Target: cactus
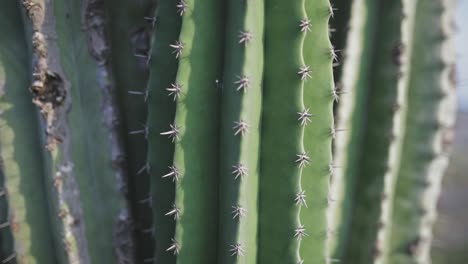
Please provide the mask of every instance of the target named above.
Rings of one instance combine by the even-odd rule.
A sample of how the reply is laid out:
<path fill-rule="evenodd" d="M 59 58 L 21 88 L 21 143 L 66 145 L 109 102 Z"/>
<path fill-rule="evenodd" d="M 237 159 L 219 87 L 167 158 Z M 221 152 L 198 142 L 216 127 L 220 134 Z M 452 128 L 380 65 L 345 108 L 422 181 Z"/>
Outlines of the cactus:
<path fill-rule="evenodd" d="M 204 263 L 364 263 L 427 263 L 431 224 L 435 216 L 435 205 L 447 159 L 453 120 L 451 71 L 454 56 L 448 51 L 452 32 L 449 28 L 451 0 L 336 1 L 342 14 L 327 0 L 305 0 L 291 1 L 143 0 L 139 1 L 65 0 L 6 0 L 0 6 L 0 32 L 8 37 L 0 42 L 0 263 Z M 334 46 L 345 49 L 342 63 Z M 330 28 L 328 21 L 336 16 L 336 30 Z M 349 16 L 350 31 L 345 27 Z"/>

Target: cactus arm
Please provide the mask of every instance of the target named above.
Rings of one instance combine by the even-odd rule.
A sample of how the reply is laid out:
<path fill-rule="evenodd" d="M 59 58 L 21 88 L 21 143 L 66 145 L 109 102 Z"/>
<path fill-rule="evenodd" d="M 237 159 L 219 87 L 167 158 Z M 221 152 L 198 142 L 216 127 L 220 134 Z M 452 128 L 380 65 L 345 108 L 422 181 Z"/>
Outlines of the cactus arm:
<path fill-rule="evenodd" d="M 1 157 L 0 174 L 0 263 L 29 263 L 33 264 L 46 263 L 56 263 L 51 230 L 49 223 L 49 209 L 46 204 L 46 196 L 44 183 L 45 169 L 42 164 L 42 155 L 40 135 L 41 131 L 39 125 L 37 112 L 31 101 L 31 96 L 27 88 L 30 80 L 30 70 L 29 53 L 21 19 L 20 5 L 17 1 L 9 0 L 3 2 L 0 11 L 0 32 L 5 36 L 0 43 L 0 153 Z"/>
<path fill-rule="evenodd" d="M 227 16 L 225 50 L 225 62 L 221 108 L 221 133 L 220 188 L 219 192 L 220 198 L 219 238 L 220 242 L 218 263 L 256 263 L 257 253 L 258 186 L 259 166 L 260 118 L 263 69 L 263 59 L 264 1 L 251 2 L 231 0 L 227 7 L 228 12 Z M 246 167 L 246 173 L 242 172 L 240 166 Z"/>
<path fill-rule="evenodd" d="M 151 233 L 146 231 L 152 227 L 152 217 L 151 202 L 148 198 L 149 194 L 150 179 L 146 170 L 138 173 L 140 169 L 145 163 L 147 155 L 146 127 L 147 103 L 145 96 L 148 78 L 149 42 L 151 32 L 154 25 L 150 12 L 153 12 L 150 0 L 138 1 L 117 0 L 107 5 L 109 17 L 109 33 L 111 44 L 112 64 L 115 75 L 116 91 L 122 116 L 121 125 L 125 134 L 124 138 L 127 164 L 129 173 L 129 194 L 135 227 L 137 261 L 141 263 L 154 255 L 154 241 Z"/>
<path fill-rule="evenodd" d="M 352 217 L 349 229 L 348 251 L 342 258 L 354 263 L 385 263 L 388 254 L 389 216 L 392 207 L 393 193 L 401 150 L 401 146 L 404 129 L 403 121 L 406 109 L 405 100 L 408 70 L 406 62 L 412 46 L 408 46 L 410 40 L 406 39 L 403 33 L 411 27 L 414 15 L 414 9 L 402 1 L 385 1 L 376 6 L 367 6 L 374 8 L 366 12 L 375 12 L 378 20 L 376 24 L 381 32 L 386 32 L 385 37 L 380 36 L 375 32 L 368 41 L 374 41 L 375 45 L 368 51 L 372 54 L 370 65 L 369 81 L 365 92 L 367 99 L 362 100 L 359 104 L 365 104 L 366 122 L 365 142 L 361 143 L 362 152 L 360 154 L 358 161 L 359 170 L 352 172 L 360 176 L 355 180 L 354 202 L 355 206 L 352 210 Z M 343 174 L 346 180 L 347 167 Z M 401 19 L 404 13 L 406 18 Z M 346 195 L 340 198 L 345 199 Z"/>
<path fill-rule="evenodd" d="M 450 145 L 451 130 L 454 122 L 455 106 L 454 83 L 450 79 L 454 58 L 451 35 L 454 31 L 451 27 L 451 1 L 419 1 L 416 16 L 416 25 L 414 29 L 414 50 L 411 59 L 412 68 L 408 96 L 408 113 L 406 121 L 407 127 L 402 156 L 402 163 L 397 184 L 392 225 L 391 252 L 390 263 L 431 263 L 429 254 L 431 235 L 431 230 L 436 214 L 435 210 L 443 174 L 447 166 L 448 160 L 447 152 Z M 427 48 L 421 49 L 421 45 Z"/>
<path fill-rule="evenodd" d="M 176 114 L 174 122 L 179 128 L 178 139 L 175 140 L 174 165 L 180 172 L 180 178 L 176 185 L 175 206 L 180 209 L 180 216 L 176 223 L 176 229 L 173 246 L 177 247 L 177 263 L 212 263 L 216 262 L 217 238 L 217 232 L 213 228 L 217 226 L 218 172 L 218 110 L 219 90 L 215 82 L 222 77 L 222 55 L 223 37 L 222 30 L 224 26 L 223 19 L 223 2 L 216 0 L 191 0 L 182 2 L 186 5 L 182 17 L 182 26 L 178 41 L 184 46 L 179 55 L 179 65 L 176 81 L 182 88 L 181 96 L 176 102 Z"/>
<path fill-rule="evenodd" d="M 57 253 L 61 263 L 127 263 L 133 259 L 132 225 L 125 196 L 126 187 L 124 178 L 126 173 L 122 165 L 123 155 L 115 125 L 118 121 L 114 104 L 112 76 L 108 68 L 108 45 L 104 28 L 105 23 L 103 6 L 95 1 L 56 1 L 52 2 L 36 1 L 24 1 L 24 6 L 32 22 L 33 32 L 33 52 L 34 56 L 33 79 L 34 102 L 40 109 L 45 119 L 48 140 L 47 147 L 49 153 L 48 168 L 51 172 L 47 182 L 50 189 L 50 203 L 54 206 L 53 218 L 56 228 Z"/>
<path fill-rule="evenodd" d="M 298 1 L 290 2 L 274 0 L 268 0 L 265 4 L 265 44 L 265 60 L 262 116 L 261 167 L 261 173 L 259 187 L 259 238 L 258 263 L 296 263 L 300 261 L 299 250 L 300 244 L 299 237 L 295 237 L 295 230 L 300 231 L 301 223 L 299 216 L 301 204 L 295 205 L 295 196 L 302 191 L 300 182 L 301 174 L 299 155 L 304 154 L 303 140 L 303 128 L 297 114 L 304 109 L 302 93 L 304 81 L 298 73 L 304 65 L 302 50 L 305 32 L 301 32 L 300 23 L 306 16 L 304 9 L 304 1 Z M 302 158 L 302 165 L 307 166 L 306 156 Z M 304 78 L 308 77 L 305 70 Z"/>
<path fill-rule="evenodd" d="M 150 52 L 151 56 L 148 86 L 148 119 L 147 123 L 148 131 L 148 167 L 151 178 L 151 194 L 153 213 L 153 226 L 152 231 L 155 235 L 156 247 L 154 258 L 163 263 L 175 263 L 175 255 L 167 250 L 173 237 L 175 229 L 175 215 L 167 215 L 171 210 L 174 202 L 175 188 L 175 182 L 169 178 L 161 178 L 168 173 L 169 167 L 173 165 L 174 145 L 166 136 L 161 136 L 160 133 L 168 130 L 174 121 L 176 105 L 174 101 L 174 95 L 170 96 L 166 89 L 175 83 L 178 65 L 178 61 L 174 58 L 173 50 L 170 46 L 179 38 L 182 18 L 178 15 L 176 3 L 170 0 L 160 0 L 154 15 L 157 19 L 157 25 L 154 31 Z"/>
<path fill-rule="evenodd" d="M 304 83 L 303 96 L 304 108 L 309 109 L 312 115 L 310 123 L 304 126 L 303 144 L 311 159 L 311 163 L 304 167 L 301 179 L 301 188 L 306 193 L 307 207 L 301 207 L 300 218 L 308 235 L 302 239 L 300 254 L 305 263 L 329 263 L 330 259 L 326 251 L 326 245 L 327 237 L 333 235 L 333 230 L 330 230 L 327 215 L 328 207 L 334 197 L 329 195 L 330 167 L 332 163 L 332 140 L 334 135 L 341 132 L 335 129 L 333 120 L 334 84 L 333 73 L 334 51 L 329 38 L 329 20 L 333 13 L 329 0 L 322 0 L 318 1 L 305 1 L 305 8 L 307 16 L 312 22 L 311 31 L 306 34 L 303 50 L 304 63 L 312 68 L 312 78 Z"/>

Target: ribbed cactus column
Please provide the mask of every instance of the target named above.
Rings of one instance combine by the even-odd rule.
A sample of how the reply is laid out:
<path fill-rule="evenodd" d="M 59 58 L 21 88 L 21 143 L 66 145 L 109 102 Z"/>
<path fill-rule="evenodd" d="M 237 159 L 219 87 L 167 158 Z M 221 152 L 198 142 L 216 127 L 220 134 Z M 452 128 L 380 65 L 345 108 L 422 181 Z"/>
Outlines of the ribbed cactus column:
<path fill-rule="evenodd" d="M 137 1 L 115 0 L 106 3 L 109 16 L 109 35 L 111 43 L 112 67 L 115 74 L 116 93 L 122 118 L 121 123 L 125 134 L 124 138 L 127 164 L 129 173 L 128 187 L 135 227 L 135 234 L 137 261 L 140 263 L 153 257 L 154 246 L 152 232 L 147 231 L 152 229 L 152 215 L 151 202 L 149 198 L 150 178 L 146 170 L 140 171 L 141 167 L 145 165 L 147 154 L 147 101 L 145 97 L 148 78 L 148 67 L 150 38 L 155 22 L 153 16 L 154 10 L 152 0 Z"/>
<path fill-rule="evenodd" d="M 331 156 L 333 84 L 332 71 L 332 50 L 328 36 L 328 21 L 331 9 L 328 1 L 297 1 L 291 2 L 266 0 L 265 66 L 262 123 L 259 233 L 259 263 L 322 263 L 326 261 L 325 243 L 327 232 L 326 212 L 328 193 L 328 179 Z"/>
<path fill-rule="evenodd" d="M 152 37 L 149 62 L 150 68 L 148 86 L 143 98 L 148 101 L 148 118 L 147 122 L 148 140 L 148 162 L 142 165 L 141 171 L 147 170 L 151 178 L 151 197 L 153 212 L 153 227 L 147 231 L 154 233 L 156 244 L 154 259 L 164 263 L 175 263 L 175 254 L 167 250 L 171 245 L 175 229 L 175 223 L 179 218 L 179 210 L 174 207 L 174 198 L 178 176 L 173 168 L 174 143 L 175 137 L 168 138 L 167 132 L 177 128 L 173 124 L 175 114 L 176 102 L 181 95 L 180 87 L 176 80 L 178 61 L 174 54 L 174 46 L 179 37 L 182 18 L 179 4 L 171 0 L 159 0 L 155 15 L 151 16 L 157 19 Z"/>
<path fill-rule="evenodd" d="M 454 65 L 453 28 L 452 23 L 453 1 L 449 0 L 427 1 L 420 0 L 417 5 L 416 24 L 413 32 L 414 36 L 413 53 L 410 61 L 411 65 L 411 71 L 408 98 L 408 114 L 406 120 L 407 127 L 403 146 L 402 163 L 401 168 L 398 173 L 398 179 L 392 221 L 391 253 L 389 263 L 395 264 L 406 263 L 430 263 L 429 251 L 432 238 L 432 227 L 436 214 L 436 206 L 442 178 L 448 162 L 448 153 L 453 135 L 452 129 L 455 115 Z"/>
<path fill-rule="evenodd" d="M 339 115 L 339 126 L 344 129 L 343 134 L 339 134 L 336 145 L 337 158 L 335 164 L 338 168 L 333 184 L 333 191 L 336 195 L 336 205 L 331 212 L 331 221 L 336 221 L 332 227 L 338 231 L 338 240 L 330 242 L 330 249 L 335 259 L 340 259 L 352 263 L 386 263 L 389 251 L 390 218 L 394 191 L 399 165 L 405 126 L 404 119 L 407 108 L 406 101 L 407 82 L 409 71 L 408 58 L 412 48 L 410 35 L 414 19 L 415 1 L 355 1 L 353 8 L 351 34 L 348 39 L 343 78 L 343 88 L 346 92 L 342 98 Z M 367 15 L 360 18 L 359 13 Z"/>
<path fill-rule="evenodd" d="M 32 96 L 28 90 L 31 77 L 31 70 L 27 40 L 21 19 L 21 7 L 19 2 L 15 0 L 8 0 L 1 3 L 0 12 L 0 31 L 3 37 L 0 43 L 0 202 L 0 263 L 29 263 L 33 264 L 50 263 L 56 263 L 51 227 L 49 221 L 49 209 L 47 205 L 44 185 L 45 171 L 43 164 L 43 152 L 41 142 L 42 129 L 40 129 L 37 111 L 31 101 Z"/>
<path fill-rule="evenodd" d="M 264 1 L 244 1 L 230 0 L 227 6 L 227 17 L 225 41 L 225 66 L 223 82 L 219 88 L 222 94 L 221 113 L 220 180 L 220 203 L 218 263 L 256 263 L 257 257 L 258 182 L 259 178 L 259 163 L 260 121 L 263 67 Z"/>
<path fill-rule="evenodd" d="M 45 120 L 48 156 L 45 163 L 50 171 L 45 183 L 49 188 L 49 201 L 53 209 L 52 222 L 55 230 L 56 250 L 60 263 L 124 263 L 133 258 L 132 222 L 125 197 L 126 191 L 126 172 L 123 166 L 124 158 L 117 129 L 118 119 L 113 97 L 114 87 L 112 75 L 108 67 L 109 57 L 109 44 L 107 40 L 105 27 L 106 21 L 103 2 L 95 0 L 85 1 L 55 1 L 31 0 L 22 2 L 32 23 L 33 73 L 33 82 L 31 86 L 33 101 L 40 110 Z"/>

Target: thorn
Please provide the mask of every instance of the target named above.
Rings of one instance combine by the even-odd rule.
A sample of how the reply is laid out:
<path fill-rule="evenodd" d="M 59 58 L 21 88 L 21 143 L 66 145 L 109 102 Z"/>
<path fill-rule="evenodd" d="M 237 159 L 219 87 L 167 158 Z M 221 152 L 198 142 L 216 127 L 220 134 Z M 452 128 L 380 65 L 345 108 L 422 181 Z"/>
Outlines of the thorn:
<path fill-rule="evenodd" d="M 334 170 L 341 167 L 337 166 L 334 166 L 331 162 L 329 165 L 329 172 L 330 174 L 334 174 Z"/>
<path fill-rule="evenodd" d="M 253 38 L 253 34 L 249 31 L 240 31 L 239 38 L 239 44 L 248 44 L 251 40 Z"/>
<path fill-rule="evenodd" d="M 238 86 L 236 90 L 237 91 L 243 90 L 245 92 L 250 85 L 250 81 L 248 77 L 246 76 L 237 76 L 238 80 L 234 83 L 237 84 L 238 84 Z"/>
<path fill-rule="evenodd" d="M 181 210 L 179 208 L 178 209 L 174 203 L 170 211 L 165 214 L 165 216 L 174 216 L 174 220 L 178 220 L 180 216 Z"/>
<path fill-rule="evenodd" d="M 143 129 L 139 130 L 130 131 L 129 134 L 130 135 L 144 134 L 145 139 L 147 139 L 149 134 L 149 130 L 148 126 L 144 125 Z"/>
<path fill-rule="evenodd" d="M 235 121 L 234 123 L 233 130 L 235 130 L 234 134 L 235 136 L 239 134 L 241 134 L 241 136 L 243 136 L 248 132 L 249 126 L 245 121 L 241 120 L 239 121 Z"/>
<path fill-rule="evenodd" d="M 145 204 L 146 203 L 150 204 L 150 207 L 152 203 L 151 198 L 151 196 L 148 196 L 147 198 L 137 201 L 141 204 Z"/>
<path fill-rule="evenodd" d="M 10 222 L 8 221 L 5 222 L 0 224 L 0 229 L 6 228 L 6 227 L 10 226 Z"/>
<path fill-rule="evenodd" d="M 308 78 L 312 78 L 311 77 L 310 73 L 311 75 L 312 70 L 310 70 L 310 66 L 305 66 L 301 67 L 298 73 L 301 77 L 301 80 L 304 80 Z"/>
<path fill-rule="evenodd" d="M 237 256 L 235 257 L 243 256 L 245 252 L 244 247 L 239 243 L 238 243 L 234 245 L 231 245 L 231 247 L 230 251 L 232 252 L 231 256 Z"/>
<path fill-rule="evenodd" d="M 180 127 L 179 127 L 174 123 L 175 124 L 170 124 L 170 128 L 171 128 L 169 131 L 161 132 L 160 135 L 168 135 L 171 140 L 172 138 L 172 142 L 176 142 L 174 141 L 179 140 Z"/>
<path fill-rule="evenodd" d="M 334 18 L 334 11 L 337 11 L 338 9 L 339 8 L 334 8 L 332 4 L 330 4 L 329 9 L 329 14 L 331 18 Z"/>
<path fill-rule="evenodd" d="M 175 182 L 179 180 L 180 173 L 178 169 L 177 170 L 176 166 L 169 166 L 170 172 L 162 176 L 162 178 L 166 178 L 170 177 L 174 180 L 172 181 Z"/>
<path fill-rule="evenodd" d="M 181 92 L 181 88 L 182 88 L 180 84 L 177 83 L 171 84 L 171 87 L 165 89 L 169 92 L 168 96 L 174 95 L 173 101 L 176 101 L 179 97 Z"/>
<path fill-rule="evenodd" d="M 307 236 L 309 235 L 305 233 L 305 229 L 303 225 L 301 225 L 293 232 L 295 232 L 294 237 L 295 237 L 299 240 L 300 240 L 306 236 Z"/>
<path fill-rule="evenodd" d="M 310 158 L 307 153 L 304 152 L 296 155 L 297 158 L 295 162 L 299 164 L 299 168 L 303 168 L 310 162 Z"/>
<path fill-rule="evenodd" d="M 337 31 L 335 30 L 337 29 L 333 28 L 330 27 L 328 31 L 329 38 L 333 37 L 331 36 Z"/>
<path fill-rule="evenodd" d="M 151 22 L 152 28 L 154 28 L 156 23 L 157 19 L 156 17 L 149 17 L 145 16 L 144 19 Z"/>
<path fill-rule="evenodd" d="M 235 179 L 238 179 L 236 178 L 241 177 L 241 180 L 244 176 L 248 176 L 248 170 L 247 172 L 248 168 L 241 163 L 240 164 L 231 166 L 235 169 L 231 172 L 235 175 Z"/>
<path fill-rule="evenodd" d="M 154 235 L 154 230 L 152 226 L 146 229 L 143 229 L 142 232 L 146 234 L 149 234 Z"/>
<path fill-rule="evenodd" d="M 330 132 L 333 138 L 337 137 L 336 136 L 336 133 L 339 132 L 346 131 L 343 129 L 338 129 L 334 127 L 332 127 L 331 130 L 331 132 Z"/>
<path fill-rule="evenodd" d="M 309 113 L 310 108 L 307 108 L 300 112 L 297 112 L 297 113 L 299 116 L 298 120 L 299 120 L 302 126 L 308 125 L 306 124 L 309 122 L 311 122 L 310 116 L 311 118 L 313 115 Z"/>
<path fill-rule="evenodd" d="M 240 218 L 246 216 L 247 210 L 239 205 L 235 206 L 232 206 L 233 209 L 232 214 L 234 214 L 233 219 Z"/>
<path fill-rule="evenodd" d="M 148 54 L 140 54 L 135 52 L 134 55 L 136 57 L 142 58 L 146 59 L 146 65 L 148 65 L 151 59 L 151 56 Z"/>
<path fill-rule="evenodd" d="M 180 0 L 176 7 L 177 7 L 178 11 L 178 13 L 181 15 L 179 16 L 183 16 L 186 11 L 186 10 L 188 6 L 185 0 Z"/>
<path fill-rule="evenodd" d="M 326 261 L 327 264 L 334 263 L 342 262 L 338 259 L 330 258 L 327 258 Z"/>
<path fill-rule="evenodd" d="M 148 161 L 137 171 L 136 175 L 138 175 L 144 172 L 145 170 L 149 175 L 150 166 Z"/>
<path fill-rule="evenodd" d="M 17 255 L 15 252 L 13 253 L 9 256 L 7 258 L 3 259 L 1 263 L 4 264 L 5 264 L 15 259 L 16 259 Z"/>
<path fill-rule="evenodd" d="M 147 101 L 149 95 L 149 91 L 147 89 L 145 92 L 137 91 L 133 91 L 131 90 L 127 92 L 132 95 L 143 95 L 144 97 L 144 102 L 148 102 Z"/>
<path fill-rule="evenodd" d="M 178 242 L 174 239 L 173 238 L 171 239 L 172 243 L 171 242 L 170 246 L 165 250 L 169 252 L 169 251 L 173 251 L 174 256 L 175 255 L 178 255 L 180 251 L 180 246 Z"/>
<path fill-rule="evenodd" d="M 5 196 L 6 196 L 6 192 L 5 189 L 2 188 L 0 191 L 0 197 Z"/>
<path fill-rule="evenodd" d="M 306 200 L 306 198 L 305 191 L 300 191 L 300 192 L 296 194 L 295 201 L 296 205 L 304 206 L 307 207 Z"/>
<path fill-rule="evenodd" d="M 300 259 L 302 260 L 299 260 L 298 264 L 303 264 L 304 262 L 304 260 Z"/>
<path fill-rule="evenodd" d="M 177 40 L 174 44 L 170 44 L 170 47 L 174 48 L 173 54 L 176 54 L 176 59 L 177 59 L 182 55 L 183 47 L 184 49 L 184 44 L 178 41 Z"/>
<path fill-rule="evenodd" d="M 345 94 L 347 92 L 343 91 L 339 91 L 341 90 L 337 87 L 334 87 L 332 90 L 331 95 L 332 93 L 332 97 L 335 102 L 339 102 L 339 98 L 341 94 Z"/>
<path fill-rule="evenodd" d="M 334 62 L 338 62 L 338 57 L 337 52 L 339 52 L 342 50 L 335 50 L 334 46 L 332 46 L 329 52 L 331 57 Z"/>
<path fill-rule="evenodd" d="M 301 20 L 299 25 L 300 29 L 301 32 L 305 32 L 306 33 L 311 31 L 311 26 L 312 24 L 310 19 L 309 19 L 306 18 Z"/>

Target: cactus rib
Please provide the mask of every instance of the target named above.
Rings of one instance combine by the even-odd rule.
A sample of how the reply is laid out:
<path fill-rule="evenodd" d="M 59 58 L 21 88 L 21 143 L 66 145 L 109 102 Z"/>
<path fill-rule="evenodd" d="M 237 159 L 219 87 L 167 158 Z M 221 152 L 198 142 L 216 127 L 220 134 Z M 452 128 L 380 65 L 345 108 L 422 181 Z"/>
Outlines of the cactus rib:
<path fill-rule="evenodd" d="M 232 0 L 227 5 L 227 13 L 225 49 L 225 63 L 223 83 L 221 92 L 222 96 L 221 107 L 221 141 L 220 180 L 219 244 L 218 257 L 218 263 L 255 263 L 257 258 L 257 229 L 259 160 L 260 120 L 263 69 L 263 53 L 264 1 L 249 2 Z"/>

